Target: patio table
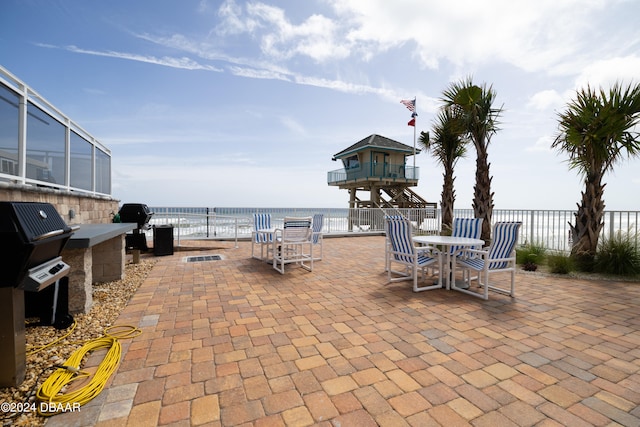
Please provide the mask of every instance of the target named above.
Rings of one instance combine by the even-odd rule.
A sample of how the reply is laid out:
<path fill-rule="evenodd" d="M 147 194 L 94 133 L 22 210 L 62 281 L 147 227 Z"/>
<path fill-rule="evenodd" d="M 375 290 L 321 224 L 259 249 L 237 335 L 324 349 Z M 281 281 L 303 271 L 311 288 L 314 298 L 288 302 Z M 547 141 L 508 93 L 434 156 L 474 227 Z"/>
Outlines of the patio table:
<path fill-rule="evenodd" d="M 484 240 L 471 238 L 437 235 L 424 235 L 422 236 L 414 236 L 413 239 L 415 243 L 430 245 L 434 245 L 442 247 L 446 257 L 446 262 L 444 263 L 443 270 L 445 270 L 446 275 L 445 280 L 447 290 L 451 290 L 451 281 L 455 273 L 452 269 L 451 264 L 451 248 L 456 246 L 467 247 L 484 246 Z M 441 278 L 442 276 L 442 272 L 440 272 Z"/>

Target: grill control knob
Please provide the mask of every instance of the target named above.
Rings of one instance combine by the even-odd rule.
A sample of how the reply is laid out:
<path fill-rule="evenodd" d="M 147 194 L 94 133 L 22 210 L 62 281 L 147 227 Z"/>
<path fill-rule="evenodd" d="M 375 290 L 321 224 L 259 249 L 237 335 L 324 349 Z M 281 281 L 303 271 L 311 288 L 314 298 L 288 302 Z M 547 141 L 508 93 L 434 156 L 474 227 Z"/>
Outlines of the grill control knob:
<path fill-rule="evenodd" d="M 54 274 L 61 270 L 63 267 L 63 265 L 59 264 L 57 264 L 49 270 L 50 275 L 51 274 Z"/>

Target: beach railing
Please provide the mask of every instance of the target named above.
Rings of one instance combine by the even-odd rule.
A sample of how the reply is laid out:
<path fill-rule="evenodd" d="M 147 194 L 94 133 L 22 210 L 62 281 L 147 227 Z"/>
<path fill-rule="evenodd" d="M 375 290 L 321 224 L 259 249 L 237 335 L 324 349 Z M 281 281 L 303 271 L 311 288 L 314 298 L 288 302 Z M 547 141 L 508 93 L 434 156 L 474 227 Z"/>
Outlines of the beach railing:
<path fill-rule="evenodd" d="M 360 209 L 330 208 L 211 208 L 189 207 L 152 207 L 153 214 L 150 225 L 172 225 L 174 229 L 174 236 L 179 245 L 181 240 L 206 239 L 235 240 L 250 238 L 252 230 L 252 213 L 271 213 L 273 227 L 281 226 L 285 216 L 311 216 L 316 213 L 324 213 L 323 232 L 327 236 L 379 234 L 384 233 L 384 215 L 403 215 L 411 220 L 418 234 L 439 234 L 441 227 L 441 213 L 439 209 Z M 575 211 L 565 210 L 524 210 L 494 209 L 491 222 L 508 221 L 519 221 L 523 223 L 520 229 L 519 243 L 539 245 L 553 251 L 566 252 L 570 251 L 572 243 L 569 223 L 574 223 Z M 601 235 L 602 240 L 620 233 L 626 233 L 638 243 L 640 211 L 606 211 L 604 218 L 604 225 Z M 455 209 L 454 217 L 474 217 L 473 209 Z M 153 229 L 146 231 L 148 237 L 152 237 Z"/>
<path fill-rule="evenodd" d="M 563 210 L 508 210 L 494 209 L 491 222 L 514 221 L 523 222 L 518 241 L 520 245 L 531 244 L 543 247 L 549 250 L 566 253 L 570 252 L 572 245 L 572 236 L 570 224 L 574 224 L 577 211 Z M 600 235 L 601 240 L 608 239 L 620 233 L 629 235 L 636 245 L 640 244 L 639 230 L 640 211 L 605 211 L 603 220 L 604 225 Z M 473 217 L 474 213 L 472 209 L 454 210 L 454 216 L 467 217 Z"/>

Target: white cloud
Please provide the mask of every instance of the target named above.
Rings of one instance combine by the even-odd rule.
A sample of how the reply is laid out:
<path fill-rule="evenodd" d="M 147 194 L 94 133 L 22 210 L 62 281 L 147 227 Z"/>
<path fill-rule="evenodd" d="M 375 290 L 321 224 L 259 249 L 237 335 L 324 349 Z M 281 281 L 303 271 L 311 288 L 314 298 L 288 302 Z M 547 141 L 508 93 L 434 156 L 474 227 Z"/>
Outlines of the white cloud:
<path fill-rule="evenodd" d="M 631 83 L 640 84 L 640 56 L 632 55 L 631 56 L 610 58 L 596 61 L 586 66 L 576 79 L 576 88 L 583 88 L 589 85 L 596 89 L 600 87 L 607 88 L 617 82 L 621 83 L 625 86 Z"/>
<path fill-rule="evenodd" d="M 228 69 L 233 74 L 237 76 L 249 78 L 260 79 L 269 79 L 287 81 L 291 81 L 290 77 L 280 72 L 276 71 L 267 69 L 257 69 L 245 67 L 232 66 Z"/>
<path fill-rule="evenodd" d="M 305 56 L 319 62 L 331 59 L 341 59 L 349 56 L 349 47 L 342 45 L 339 41 L 339 28 L 334 21 L 322 15 L 314 14 L 298 25 L 294 24 L 287 18 L 284 9 L 258 2 L 246 4 L 246 11 L 232 0 L 228 0 L 219 8 L 219 16 L 225 19 L 217 29 L 218 34 L 223 36 L 247 33 L 258 39 L 262 53 L 267 57 L 276 60 L 290 59 L 296 56 Z"/>
<path fill-rule="evenodd" d="M 235 0 L 225 0 L 218 10 L 218 16 L 222 19 L 221 23 L 217 26 L 216 31 L 220 36 L 225 36 L 234 34 L 238 34 L 246 32 L 251 32 L 259 26 L 258 22 L 256 20 L 247 18 L 243 16 L 242 7 L 236 4 Z"/>
<path fill-rule="evenodd" d="M 107 92 L 103 90 L 94 88 L 84 88 L 83 91 L 88 94 L 93 95 L 105 95 Z"/>
<path fill-rule="evenodd" d="M 599 11 L 607 4 L 602 0 L 583 1 L 579 0 L 544 0 L 533 2 L 514 2 L 510 0 L 499 0 L 480 2 L 473 0 L 460 0 L 455 2 L 415 1 L 408 0 L 392 2 L 385 0 L 330 0 L 338 16 L 343 17 L 343 25 L 349 25 L 348 39 L 358 46 L 376 46 L 381 51 L 410 42 L 416 43 L 416 52 L 426 67 L 435 68 L 441 60 L 445 59 L 457 65 L 502 61 L 529 71 L 543 69 L 562 61 L 565 56 L 578 50 L 584 43 L 590 15 Z"/>
<path fill-rule="evenodd" d="M 265 27 L 271 30 L 262 35 L 261 46 L 264 53 L 276 59 L 289 59 L 296 55 L 307 56 L 317 61 L 345 58 L 349 55 L 349 49 L 337 43 L 336 36 L 337 27 L 333 21 L 321 15 L 312 15 L 300 25 L 294 25 L 286 18 L 284 10 L 261 3 L 252 3 L 247 6 L 247 11 L 249 15 L 258 19 L 263 22 Z"/>
<path fill-rule="evenodd" d="M 554 90 L 544 90 L 533 95 L 530 99 L 528 105 L 538 110 L 543 111 L 547 111 L 551 109 L 557 108 L 561 106 L 566 102 L 566 98 Z"/>
<path fill-rule="evenodd" d="M 301 136 L 305 136 L 307 134 L 306 130 L 302 124 L 301 124 L 292 117 L 288 116 L 280 117 L 280 121 L 286 128 L 292 132 Z"/>
<path fill-rule="evenodd" d="M 543 135 L 536 140 L 533 146 L 527 147 L 524 151 L 531 152 L 552 152 L 551 145 L 555 139 L 548 135 Z"/>
<path fill-rule="evenodd" d="M 221 72 L 222 70 L 216 67 L 208 65 L 203 65 L 196 62 L 189 58 L 184 57 L 178 58 L 164 56 L 166 57 L 158 58 L 153 56 L 134 54 L 112 51 L 100 51 L 84 49 L 72 45 L 64 48 L 71 52 L 91 55 L 109 57 L 130 60 L 166 66 L 168 67 L 195 70 L 203 70 Z"/>
<path fill-rule="evenodd" d="M 398 98 L 397 90 L 370 83 L 367 78 L 326 75 L 327 70 L 304 71 L 295 58 L 305 57 L 322 64 L 330 62 L 343 69 L 351 65 L 338 60 L 369 61 L 395 47 L 411 46 L 414 55 L 424 67 L 436 68 L 443 61 L 454 66 L 460 75 L 467 75 L 483 64 L 501 62 L 513 65 L 528 72 L 539 71 L 551 74 L 574 75 L 583 70 L 576 82 L 603 80 L 606 73 L 612 74 L 619 70 L 627 70 L 628 75 L 638 75 L 638 57 L 629 57 L 591 62 L 589 58 L 607 50 L 608 45 L 599 40 L 599 51 L 590 52 L 591 32 L 599 36 L 598 30 L 590 27 L 590 17 L 606 6 L 605 0 L 543 0 L 533 3 L 521 3 L 508 0 L 495 0 L 479 3 L 474 0 L 461 0 L 454 4 L 431 1 L 401 0 L 393 3 L 383 0 L 327 0 L 335 13 L 334 17 L 312 13 L 295 25 L 284 9 L 261 2 L 240 3 L 233 0 L 227 0 L 217 9 L 221 21 L 215 28 L 218 39 L 214 42 L 206 38 L 197 40 L 178 33 L 168 36 L 136 34 L 139 38 L 209 60 L 227 62 L 232 74 L 248 78 L 283 80 L 350 93 L 373 93 L 390 100 Z M 530 105 L 538 109 L 558 106 L 571 97 L 545 90 L 533 96 Z M 262 55 L 251 58 L 232 57 L 220 50 L 224 45 L 240 41 L 261 50 Z M 191 64 L 186 57 L 172 61 L 187 66 Z M 433 111 L 435 102 L 430 99 L 427 110 Z M 171 63 L 168 57 L 163 62 Z"/>

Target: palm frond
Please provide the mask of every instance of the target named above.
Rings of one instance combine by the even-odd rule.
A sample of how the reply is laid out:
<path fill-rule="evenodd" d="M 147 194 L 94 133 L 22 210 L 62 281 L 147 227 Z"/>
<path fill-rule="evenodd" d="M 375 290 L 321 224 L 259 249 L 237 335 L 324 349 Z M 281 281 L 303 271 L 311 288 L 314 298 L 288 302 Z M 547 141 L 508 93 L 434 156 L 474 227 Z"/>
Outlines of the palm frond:
<path fill-rule="evenodd" d="M 610 170 L 625 157 L 634 157 L 640 155 L 640 136 L 636 129 L 640 120 L 640 85 L 623 87 L 617 82 L 607 92 L 601 88 L 597 91 L 588 86 L 577 91 L 575 99 L 569 102 L 566 111 L 559 113 L 559 133 L 554 140 L 551 147 L 569 155 L 569 167 L 587 176 L 593 173 L 604 173 Z"/>

